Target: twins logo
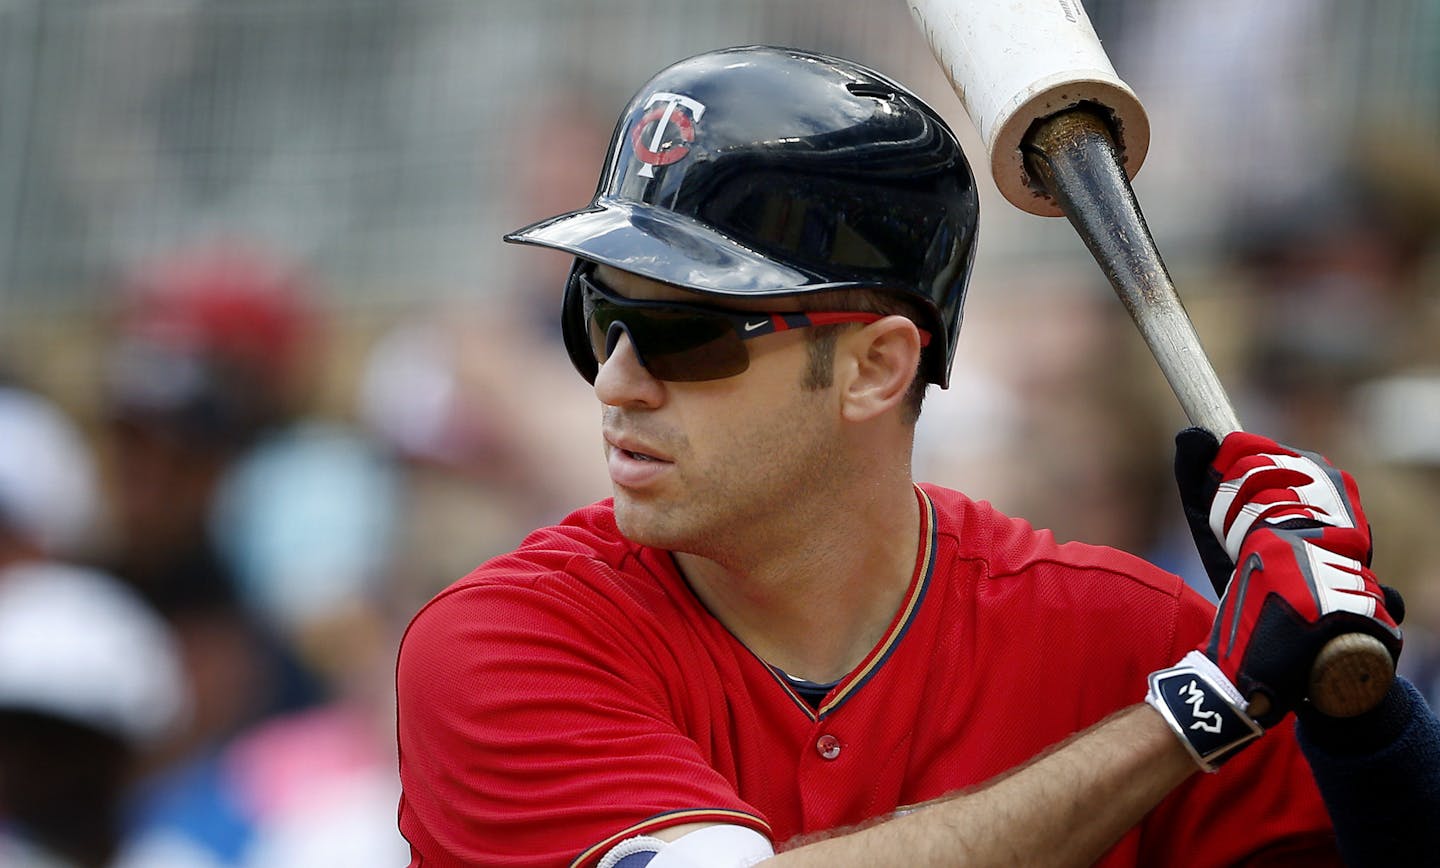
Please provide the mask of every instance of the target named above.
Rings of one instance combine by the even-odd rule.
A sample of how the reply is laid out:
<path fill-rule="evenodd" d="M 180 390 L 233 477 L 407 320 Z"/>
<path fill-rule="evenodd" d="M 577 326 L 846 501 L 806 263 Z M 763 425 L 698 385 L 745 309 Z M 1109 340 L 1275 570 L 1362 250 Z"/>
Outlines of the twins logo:
<path fill-rule="evenodd" d="M 669 165 L 685 157 L 696 135 L 696 125 L 706 109 L 702 103 L 682 95 L 666 92 L 657 92 L 650 95 L 644 104 L 649 109 L 635 124 L 631 132 L 632 148 L 637 158 L 644 164 L 637 174 L 649 178 L 654 178 L 654 167 Z"/>

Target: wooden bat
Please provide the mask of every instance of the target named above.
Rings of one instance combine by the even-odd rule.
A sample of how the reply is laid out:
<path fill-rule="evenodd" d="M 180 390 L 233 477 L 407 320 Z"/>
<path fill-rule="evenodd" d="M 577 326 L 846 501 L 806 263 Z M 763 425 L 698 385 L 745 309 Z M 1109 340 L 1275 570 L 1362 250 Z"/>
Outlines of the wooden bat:
<path fill-rule="evenodd" d="M 1130 183 L 1149 146 L 1149 124 L 1138 98 L 1114 71 L 1079 0 L 910 0 L 911 12 L 981 136 L 997 186 L 1010 203 L 1039 216 L 1066 216 L 1095 258 L 1130 315 L 1191 422 L 1221 437 L 1242 428 L 1225 390 L 1204 351 L 1148 229 Z M 1308 699 L 1323 713 L 1341 718 L 1373 709 L 1386 693 L 1394 676 L 1394 663 L 1382 643 L 1367 634 L 1347 633 L 1328 641 L 1311 666 Z M 1268 708 L 1264 695 L 1251 696 L 1251 714 L 1261 716 Z"/>

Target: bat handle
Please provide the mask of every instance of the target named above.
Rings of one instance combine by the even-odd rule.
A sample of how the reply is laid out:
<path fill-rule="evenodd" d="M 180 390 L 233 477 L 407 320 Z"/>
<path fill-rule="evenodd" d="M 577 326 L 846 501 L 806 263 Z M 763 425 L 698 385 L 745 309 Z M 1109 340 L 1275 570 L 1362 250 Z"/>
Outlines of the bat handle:
<path fill-rule="evenodd" d="M 1052 196 L 1092 253 L 1142 335 L 1192 424 L 1208 429 L 1219 438 L 1241 429 L 1238 417 L 1203 348 L 1156 247 L 1121 162 L 1110 125 L 1101 108 L 1081 105 L 1037 121 L 1024 137 L 1025 164 L 1037 193 Z M 1334 637 L 1322 648 L 1311 667 L 1307 696 L 1317 709 L 1331 717 L 1352 717 L 1375 707 L 1387 692 L 1394 675 L 1394 661 L 1380 640 L 1359 632 Z M 1251 697 L 1253 715 L 1260 716 L 1269 708 L 1265 696 Z"/>

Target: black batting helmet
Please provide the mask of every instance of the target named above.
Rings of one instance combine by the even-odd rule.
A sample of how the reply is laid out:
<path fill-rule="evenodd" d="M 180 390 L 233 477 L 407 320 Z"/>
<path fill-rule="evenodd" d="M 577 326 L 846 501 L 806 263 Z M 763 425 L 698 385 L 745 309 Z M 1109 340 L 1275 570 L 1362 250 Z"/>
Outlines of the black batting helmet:
<path fill-rule="evenodd" d="M 952 131 L 933 109 L 889 78 L 848 60 L 788 48 L 752 46 L 715 51 L 683 60 L 661 71 L 637 92 L 616 127 L 596 195 L 587 207 L 536 223 L 506 236 L 507 241 L 545 246 L 574 254 L 579 261 L 603 264 L 708 295 L 778 297 L 848 289 L 889 291 L 919 301 L 927 320 L 916 324 L 936 335 L 922 360 L 922 376 L 946 386 L 972 263 L 979 201 L 971 169 Z M 572 280 L 562 313 L 567 349 L 580 372 L 593 380 L 596 369 Z"/>

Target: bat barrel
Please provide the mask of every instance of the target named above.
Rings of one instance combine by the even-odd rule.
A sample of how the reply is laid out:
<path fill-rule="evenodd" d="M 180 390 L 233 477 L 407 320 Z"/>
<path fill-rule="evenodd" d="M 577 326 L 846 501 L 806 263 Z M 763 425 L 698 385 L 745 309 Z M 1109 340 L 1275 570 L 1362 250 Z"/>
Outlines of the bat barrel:
<path fill-rule="evenodd" d="M 1142 335 L 1192 424 L 1206 428 L 1219 437 L 1241 429 L 1236 413 L 1203 348 L 1162 261 L 1115 148 L 1110 127 L 1102 109 L 1080 106 L 1037 121 L 1024 138 L 1022 148 L 1031 182 L 1040 185 L 1055 199 L 1106 275 Z M 1388 690 L 1394 675 L 1394 662 L 1380 641 L 1366 634 L 1352 633 L 1334 637 L 1323 648 L 1311 667 L 1308 698 L 1319 711 L 1333 717 L 1352 717 L 1376 706 Z M 1254 698 L 1254 713 L 1259 716 L 1263 696 Z"/>

